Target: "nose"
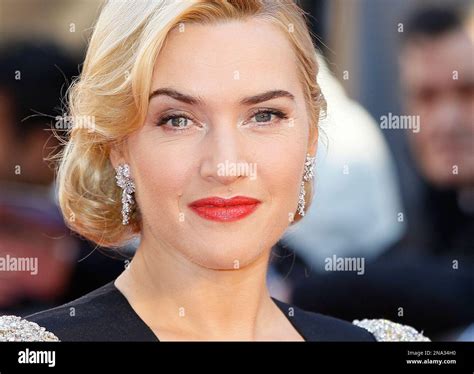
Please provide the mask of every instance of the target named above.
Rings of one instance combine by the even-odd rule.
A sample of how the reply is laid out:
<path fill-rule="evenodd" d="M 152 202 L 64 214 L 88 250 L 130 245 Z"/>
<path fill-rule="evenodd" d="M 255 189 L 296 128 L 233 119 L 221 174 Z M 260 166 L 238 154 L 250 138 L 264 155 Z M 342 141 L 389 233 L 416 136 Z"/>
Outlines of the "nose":
<path fill-rule="evenodd" d="M 245 177 L 244 167 L 241 166 L 247 164 L 243 156 L 245 152 L 242 136 L 237 128 L 230 124 L 219 124 L 222 126 L 213 126 L 207 135 L 203 145 L 204 153 L 200 168 L 200 174 L 203 179 L 225 185 L 229 185 L 244 177 Z"/>

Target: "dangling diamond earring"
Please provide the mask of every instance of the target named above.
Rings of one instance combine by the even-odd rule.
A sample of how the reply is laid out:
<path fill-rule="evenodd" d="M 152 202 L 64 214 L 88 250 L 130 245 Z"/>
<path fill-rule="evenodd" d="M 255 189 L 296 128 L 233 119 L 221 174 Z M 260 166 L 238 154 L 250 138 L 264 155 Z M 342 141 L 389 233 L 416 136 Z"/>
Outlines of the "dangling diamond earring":
<path fill-rule="evenodd" d="M 297 210 L 301 217 L 305 215 L 305 192 L 304 183 L 302 180 L 301 184 L 299 198 L 298 203 Z"/>
<path fill-rule="evenodd" d="M 134 204 L 134 200 L 131 194 L 135 192 L 135 185 L 130 175 L 130 169 L 128 164 L 119 164 L 116 169 L 116 183 L 122 190 L 122 224 L 126 226 L 129 222 L 130 215 Z"/>
<path fill-rule="evenodd" d="M 314 175 L 313 173 L 314 165 L 316 157 L 311 157 L 308 153 L 306 156 L 306 160 L 304 165 L 304 169 L 303 180 L 301 183 L 301 185 L 298 203 L 297 210 L 300 216 L 304 217 L 305 213 L 305 181 L 309 182 L 313 179 Z"/>

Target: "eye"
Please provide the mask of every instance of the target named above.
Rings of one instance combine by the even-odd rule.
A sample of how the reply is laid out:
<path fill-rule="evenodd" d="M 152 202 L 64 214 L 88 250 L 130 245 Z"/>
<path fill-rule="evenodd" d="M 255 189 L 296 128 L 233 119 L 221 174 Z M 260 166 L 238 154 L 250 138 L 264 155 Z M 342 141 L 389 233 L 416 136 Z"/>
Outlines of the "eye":
<path fill-rule="evenodd" d="M 269 112 L 261 112 L 253 116 L 256 118 L 256 122 L 269 122 L 272 118 L 272 116 L 273 114 Z"/>
<path fill-rule="evenodd" d="M 256 123 L 258 127 L 259 126 L 266 125 L 274 122 L 278 122 L 278 120 L 283 119 L 287 119 L 288 117 L 285 113 L 279 110 L 273 109 L 260 109 L 258 110 L 252 114 L 251 118 L 255 118 L 255 121 L 249 121 Z"/>
<path fill-rule="evenodd" d="M 157 121 L 156 126 L 162 126 L 167 131 L 174 131 L 176 132 L 188 130 L 192 126 L 193 120 L 190 116 L 183 114 L 173 114 L 169 115 L 166 115 L 162 117 Z"/>

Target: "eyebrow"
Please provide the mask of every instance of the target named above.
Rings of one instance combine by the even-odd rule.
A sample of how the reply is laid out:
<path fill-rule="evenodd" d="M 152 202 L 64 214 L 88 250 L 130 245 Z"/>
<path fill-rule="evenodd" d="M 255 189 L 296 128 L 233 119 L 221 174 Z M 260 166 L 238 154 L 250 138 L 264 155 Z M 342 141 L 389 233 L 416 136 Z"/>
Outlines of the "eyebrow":
<path fill-rule="evenodd" d="M 278 89 L 279 90 L 272 90 L 268 91 L 252 96 L 241 99 L 240 102 L 241 105 L 253 105 L 273 99 L 283 97 L 285 97 L 295 101 L 294 95 L 287 91 Z M 160 88 L 155 90 L 150 94 L 149 99 L 150 100 L 153 98 L 161 95 L 168 96 L 174 99 L 191 105 L 202 104 L 204 101 L 199 97 L 194 97 L 180 92 L 174 89 L 170 88 Z"/>

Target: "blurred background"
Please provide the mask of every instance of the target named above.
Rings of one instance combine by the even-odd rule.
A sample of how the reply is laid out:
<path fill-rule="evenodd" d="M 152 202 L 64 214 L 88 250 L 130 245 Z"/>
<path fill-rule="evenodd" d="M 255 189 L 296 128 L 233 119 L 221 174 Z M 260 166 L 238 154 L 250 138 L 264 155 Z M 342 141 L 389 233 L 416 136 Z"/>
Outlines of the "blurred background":
<path fill-rule="evenodd" d="M 473 1 L 389 0 L 303 0 L 298 3 L 305 9 L 315 38 L 320 66 L 318 79 L 328 103 L 327 113 L 321 123 L 321 134 L 316 163 L 316 178 L 313 203 L 304 220 L 291 228 L 274 248 L 268 275 L 268 283 L 273 296 L 309 310 L 345 319 L 382 318 L 413 326 L 434 340 L 474 340 L 474 5 Z M 65 226 L 56 202 L 53 165 L 46 159 L 61 147 L 52 130 L 61 134 L 60 117 L 65 115 L 64 96 L 71 79 L 79 74 L 90 34 L 103 1 L 97 0 L 0 0 L 0 313 L 25 315 L 72 300 L 116 278 L 133 254 L 133 246 L 117 252 L 97 247 L 70 232 Z M 35 259 L 23 264 L 19 259 Z"/>

